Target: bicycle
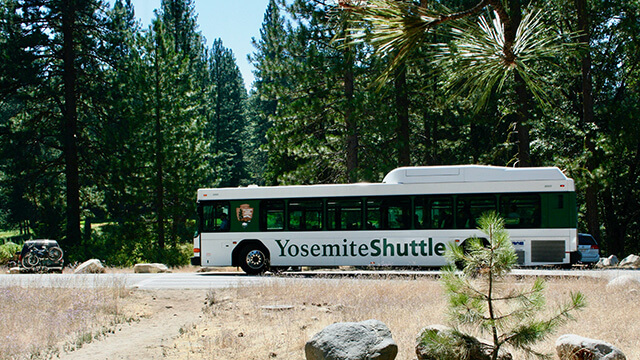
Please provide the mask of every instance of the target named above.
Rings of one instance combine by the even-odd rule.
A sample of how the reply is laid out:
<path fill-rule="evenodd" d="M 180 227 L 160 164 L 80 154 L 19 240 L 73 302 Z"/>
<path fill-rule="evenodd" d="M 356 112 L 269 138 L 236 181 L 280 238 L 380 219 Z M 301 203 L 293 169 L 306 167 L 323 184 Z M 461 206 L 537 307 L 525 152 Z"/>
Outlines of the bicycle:
<path fill-rule="evenodd" d="M 35 268 L 42 263 L 46 261 L 57 262 L 61 261 L 64 253 L 60 247 L 40 248 L 34 247 L 29 248 L 27 253 L 22 258 L 21 263 L 24 268 L 29 269 Z"/>

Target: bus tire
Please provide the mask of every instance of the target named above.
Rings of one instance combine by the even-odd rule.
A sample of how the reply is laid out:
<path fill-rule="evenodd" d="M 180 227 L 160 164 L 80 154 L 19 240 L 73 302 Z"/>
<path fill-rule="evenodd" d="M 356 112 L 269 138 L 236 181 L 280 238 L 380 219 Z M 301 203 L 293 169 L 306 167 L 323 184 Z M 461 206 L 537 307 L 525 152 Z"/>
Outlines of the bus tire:
<path fill-rule="evenodd" d="M 249 244 L 244 247 L 240 253 L 239 262 L 241 267 L 244 272 L 250 275 L 256 275 L 264 273 L 269 267 L 269 258 L 267 252 L 264 248 L 258 245 L 254 244 Z"/>

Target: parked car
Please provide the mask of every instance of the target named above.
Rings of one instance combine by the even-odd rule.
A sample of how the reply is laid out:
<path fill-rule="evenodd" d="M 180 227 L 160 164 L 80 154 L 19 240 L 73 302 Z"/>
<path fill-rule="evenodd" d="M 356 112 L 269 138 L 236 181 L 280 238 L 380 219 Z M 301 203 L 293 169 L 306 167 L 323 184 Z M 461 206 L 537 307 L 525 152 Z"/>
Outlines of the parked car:
<path fill-rule="evenodd" d="M 64 265 L 63 252 L 56 240 L 40 239 L 38 240 L 31 240 L 25 241 L 18 260 L 22 271 L 62 271 Z"/>
<path fill-rule="evenodd" d="M 588 234 L 580 233 L 578 236 L 578 249 L 581 255 L 581 259 L 580 262 L 586 264 L 594 264 L 598 262 L 600 258 L 599 249 L 598 243 L 592 235 Z"/>

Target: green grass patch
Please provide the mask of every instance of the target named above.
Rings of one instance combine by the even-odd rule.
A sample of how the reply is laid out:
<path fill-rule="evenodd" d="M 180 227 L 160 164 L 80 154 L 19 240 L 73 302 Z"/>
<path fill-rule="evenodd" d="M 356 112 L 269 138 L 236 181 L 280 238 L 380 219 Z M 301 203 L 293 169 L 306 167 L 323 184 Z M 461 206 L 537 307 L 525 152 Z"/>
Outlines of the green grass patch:
<path fill-rule="evenodd" d="M 4 240 L 5 239 L 9 239 L 13 237 L 19 236 L 20 234 L 19 230 L 0 230 L 0 239 Z"/>

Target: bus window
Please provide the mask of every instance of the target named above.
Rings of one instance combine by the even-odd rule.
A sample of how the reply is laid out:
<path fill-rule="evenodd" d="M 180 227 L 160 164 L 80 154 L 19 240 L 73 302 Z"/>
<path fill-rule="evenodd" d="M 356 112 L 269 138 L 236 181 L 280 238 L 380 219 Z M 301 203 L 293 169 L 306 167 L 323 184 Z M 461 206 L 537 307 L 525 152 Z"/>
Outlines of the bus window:
<path fill-rule="evenodd" d="M 439 197 L 431 199 L 430 204 L 430 212 L 431 228 L 449 229 L 453 228 L 454 219 L 453 214 L 453 202 L 452 198 L 448 197 Z"/>
<path fill-rule="evenodd" d="M 201 226 L 202 232 L 212 232 L 229 231 L 229 202 L 224 201 L 222 202 L 207 202 L 202 204 Z"/>
<path fill-rule="evenodd" d="M 362 228 L 362 200 L 358 198 L 339 198 L 337 199 L 331 199 L 327 200 L 327 226 L 329 230 L 357 230 Z"/>
<path fill-rule="evenodd" d="M 504 219 L 506 228 L 536 228 L 540 227 L 540 213 L 541 205 L 540 196 L 535 194 L 506 194 L 500 196 L 500 201 L 501 215 Z"/>
<path fill-rule="evenodd" d="M 261 217 L 262 227 L 264 230 L 271 231 L 284 230 L 285 216 L 284 217 L 285 212 L 284 201 L 282 200 L 267 200 L 262 202 L 261 207 Z"/>
<path fill-rule="evenodd" d="M 367 221 L 366 225 L 367 229 L 407 229 L 411 227 L 410 216 L 411 200 L 407 197 L 377 197 L 367 199 Z"/>
<path fill-rule="evenodd" d="M 323 204 L 321 199 L 305 200 L 296 200 L 290 200 L 288 205 L 289 223 L 289 230 L 304 230 L 309 231 L 322 229 L 322 214 Z"/>
<path fill-rule="evenodd" d="M 422 196 L 415 199 L 414 221 L 416 221 L 415 227 L 419 229 L 452 229 L 454 221 L 453 212 L 453 201 L 451 197 L 441 196 L 430 197 Z"/>
<path fill-rule="evenodd" d="M 495 196 L 489 195 L 466 195 L 457 197 L 457 202 L 456 209 L 457 213 L 456 220 L 456 227 L 460 229 L 473 229 L 478 227 L 477 220 L 483 213 L 490 211 L 496 211 L 496 203 Z"/>
<path fill-rule="evenodd" d="M 393 229 L 409 229 L 411 226 L 410 212 L 411 204 L 411 199 L 403 197 L 399 198 L 390 198 L 387 202 L 387 212 L 388 228 Z"/>
<path fill-rule="evenodd" d="M 366 212 L 366 229 L 372 230 L 375 229 L 380 229 L 383 227 L 382 222 L 382 218 L 381 201 L 369 198 L 367 199 Z"/>
<path fill-rule="evenodd" d="M 417 229 L 423 229 L 427 228 L 426 225 L 427 220 L 426 218 L 426 214 L 427 210 L 424 205 L 424 203 L 420 203 L 417 198 L 416 198 L 414 210 L 414 227 Z"/>

